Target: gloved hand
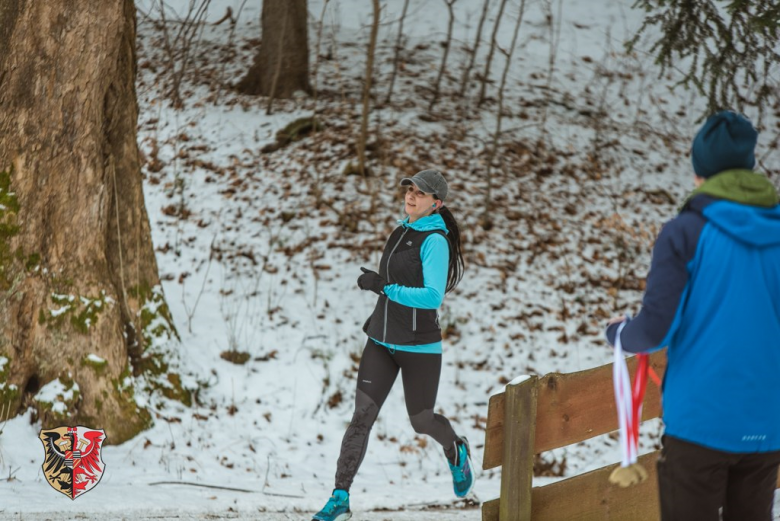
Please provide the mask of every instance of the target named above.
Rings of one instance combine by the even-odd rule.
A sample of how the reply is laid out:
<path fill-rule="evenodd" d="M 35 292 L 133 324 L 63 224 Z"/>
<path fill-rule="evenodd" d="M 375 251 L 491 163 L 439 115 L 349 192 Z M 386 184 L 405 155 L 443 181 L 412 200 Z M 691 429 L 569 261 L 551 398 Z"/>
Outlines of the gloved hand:
<path fill-rule="evenodd" d="M 617 485 L 624 488 L 644 482 L 648 477 L 647 470 L 638 463 L 634 463 L 626 467 L 617 467 L 611 474 L 609 478 L 610 483 Z"/>
<path fill-rule="evenodd" d="M 360 289 L 365 290 L 369 290 L 379 295 L 384 294 L 384 288 L 387 283 L 378 273 L 361 267 L 362 275 L 358 278 L 357 283 Z"/>
<path fill-rule="evenodd" d="M 632 317 L 628 314 L 621 317 L 617 317 L 610 320 L 605 331 L 605 335 L 609 345 L 614 347 L 618 330 L 620 326 L 620 324 L 625 322 L 627 324 L 631 321 Z"/>

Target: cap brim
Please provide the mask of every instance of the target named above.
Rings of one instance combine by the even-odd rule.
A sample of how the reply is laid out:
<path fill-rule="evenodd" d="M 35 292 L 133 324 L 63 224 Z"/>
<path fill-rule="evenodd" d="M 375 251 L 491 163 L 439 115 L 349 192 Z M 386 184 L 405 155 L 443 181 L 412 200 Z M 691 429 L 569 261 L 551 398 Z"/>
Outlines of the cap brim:
<path fill-rule="evenodd" d="M 404 178 L 400 183 L 401 186 L 407 186 L 413 184 L 417 186 L 421 190 L 426 193 L 431 194 L 435 194 L 435 192 L 431 186 L 427 184 L 424 180 L 420 179 L 410 178 Z"/>

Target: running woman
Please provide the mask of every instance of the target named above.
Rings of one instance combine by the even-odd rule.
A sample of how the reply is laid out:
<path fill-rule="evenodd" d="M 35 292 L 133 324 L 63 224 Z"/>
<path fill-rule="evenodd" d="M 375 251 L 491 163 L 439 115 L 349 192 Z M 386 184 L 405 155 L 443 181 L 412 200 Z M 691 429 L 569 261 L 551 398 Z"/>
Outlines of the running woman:
<path fill-rule="evenodd" d="M 362 268 L 363 274 L 357 279 L 360 289 L 375 292 L 378 296 L 376 307 L 363 328 L 368 336 L 358 372 L 354 415 L 343 439 L 335 479 L 335 488 L 325 507 L 313 517 L 313 521 L 344 521 L 350 518 L 349 490 L 365 454 L 371 429 L 400 370 L 402 376 L 407 411 L 415 431 L 432 437 L 442 446 L 452 474 L 454 491 L 457 497 L 465 497 L 473 487 L 473 477 L 469 446 L 465 437 L 457 436 L 446 417 L 434 413 L 442 360 L 441 334 L 437 310 L 441 305 L 445 294 L 456 287 L 463 275 L 460 232 L 452 213 L 443 205 L 448 193 L 448 184 L 438 170 L 425 170 L 401 181 L 401 185 L 408 187 L 405 197 L 405 218 L 389 237 L 380 262 L 379 273 Z"/>

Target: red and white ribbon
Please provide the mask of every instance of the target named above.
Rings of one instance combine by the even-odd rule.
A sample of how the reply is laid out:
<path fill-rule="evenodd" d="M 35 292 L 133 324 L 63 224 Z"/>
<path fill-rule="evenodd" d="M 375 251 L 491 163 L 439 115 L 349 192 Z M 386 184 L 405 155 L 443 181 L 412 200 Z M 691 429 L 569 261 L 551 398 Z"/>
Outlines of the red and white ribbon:
<path fill-rule="evenodd" d="M 637 354 L 637 371 L 633 388 L 631 384 L 630 375 L 622 349 L 621 334 L 626 322 L 619 324 L 616 336 L 614 350 L 613 381 L 618 414 L 619 436 L 622 457 L 621 464 L 623 468 L 637 462 L 639 426 L 641 422 L 642 406 L 646 387 L 649 363 L 647 354 Z"/>

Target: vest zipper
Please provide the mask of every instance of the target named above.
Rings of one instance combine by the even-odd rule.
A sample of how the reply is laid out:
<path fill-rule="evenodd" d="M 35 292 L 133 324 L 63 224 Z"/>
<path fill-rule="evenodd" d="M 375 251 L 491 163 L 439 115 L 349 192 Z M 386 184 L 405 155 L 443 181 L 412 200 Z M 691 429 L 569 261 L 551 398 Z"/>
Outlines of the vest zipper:
<path fill-rule="evenodd" d="M 397 248 L 400 243 L 407 232 L 409 228 L 405 228 L 401 236 L 398 241 L 389 254 L 386 268 L 387 270 L 388 284 L 391 284 L 390 277 L 390 270 L 389 265 L 392 255 Z M 385 296 L 386 300 L 385 304 L 384 317 L 383 337 L 382 341 L 386 343 L 387 324 L 388 308 L 389 300 L 387 296 Z"/>
<path fill-rule="evenodd" d="M 417 322 L 416 321 L 417 315 L 416 311 L 418 310 L 415 308 L 413 308 L 413 332 L 416 332 L 416 326 Z"/>

